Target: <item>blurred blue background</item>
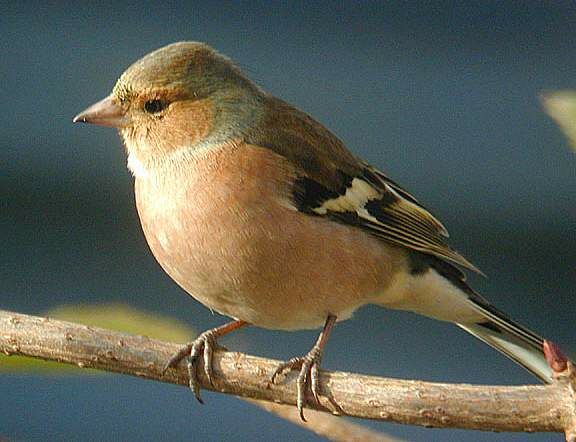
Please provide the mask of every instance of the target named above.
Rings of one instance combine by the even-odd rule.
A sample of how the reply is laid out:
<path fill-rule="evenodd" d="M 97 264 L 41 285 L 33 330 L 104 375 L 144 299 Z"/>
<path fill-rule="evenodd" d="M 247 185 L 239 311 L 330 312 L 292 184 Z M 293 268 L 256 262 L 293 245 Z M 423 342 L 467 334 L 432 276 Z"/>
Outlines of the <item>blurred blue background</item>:
<path fill-rule="evenodd" d="M 203 40 L 235 60 L 258 84 L 315 116 L 345 141 L 350 149 L 380 168 L 414 194 L 448 226 L 454 246 L 490 276 L 487 280 L 471 275 L 472 284 L 508 314 L 572 351 L 576 350 L 574 293 L 576 250 L 576 160 L 556 126 L 543 114 L 537 96 L 542 89 L 576 88 L 576 6 L 572 1 L 540 2 L 308 2 L 202 1 L 155 4 L 137 3 L 3 2 L 0 8 L 0 92 L 4 102 L 0 118 L 0 308 L 37 314 L 57 305 L 121 300 L 144 310 L 172 315 L 202 330 L 225 322 L 182 292 L 161 270 L 147 249 L 134 208 L 132 185 L 120 139 L 112 130 L 71 124 L 73 115 L 108 94 L 116 79 L 130 63 L 153 49 L 178 40 Z M 11 440 L 315 440 L 316 436 L 231 397 L 204 392 L 207 405 L 199 406 L 186 389 L 120 376 L 84 377 L 1 376 L 0 381 L 0 435 Z M 515 365 L 455 327 L 412 315 L 369 307 L 338 326 L 328 346 L 323 367 L 378 375 L 440 381 L 500 384 L 533 383 L 534 379 Z M 229 348 L 281 359 L 308 351 L 317 332 L 279 333 L 247 328 L 223 341 Z M 418 428 L 370 422 L 365 425 L 411 440 L 525 441 L 560 440 L 560 435 L 495 434 Z"/>

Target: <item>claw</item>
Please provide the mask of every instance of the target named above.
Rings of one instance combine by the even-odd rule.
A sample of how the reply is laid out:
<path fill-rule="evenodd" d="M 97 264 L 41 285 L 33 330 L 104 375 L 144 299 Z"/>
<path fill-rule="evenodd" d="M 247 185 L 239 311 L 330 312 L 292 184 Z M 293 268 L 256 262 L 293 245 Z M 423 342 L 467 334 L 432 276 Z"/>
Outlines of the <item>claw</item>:
<path fill-rule="evenodd" d="M 305 356 L 293 358 L 279 365 L 275 371 L 271 379 L 272 383 L 276 383 L 277 376 L 288 370 L 299 370 L 297 381 L 297 406 L 301 419 L 306 422 L 303 410 L 306 403 L 306 391 L 309 387 L 313 396 L 317 403 L 319 403 L 319 393 L 318 372 L 321 356 L 313 350 Z"/>
<path fill-rule="evenodd" d="M 276 383 L 276 378 L 280 375 L 289 370 L 291 371 L 297 369 L 295 368 L 300 368 L 301 365 L 300 358 L 295 357 L 287 361 L 280 364 L 275 371 L 272 376 L 271 381 L 272 383 Z"/>
<path fill-rule="evenodd" d="M 247 324 L 245 321 L 236 320 L 220 327 L 209 330 L 201 334 L 192 342 L 184 346 L 175 354 L 170 359 L 162 370 L 162 375 L 170 368 L 175 368 L 182 360 L 186 359 L 186 363 L 189 379 L 189 387 L 200 404 L 204 404 L 200 394 L 200 386 L 197 371 L 199 362 L 202 356 L 203 368 L 207 378 L 211 385 L 213 385 L 213 370 L 212 361 L 214 349 L 219 347 L 215 339 Z"/>
<path fill-rule="evenodd" d="M 311 389 L 312 393 L 317 404 L 320 404 L 319 396 L 318 392 L 320 391 L 319 384 L 319 371 L 318 364 L 313 364 L 310 371 Z"/>
<path fill-rule="evenodd" d="M 178 350 L 178 352 L 173 355 L 165 365 L 162 370 L 161 373 L 163 376 L 169 368 L 174 368 L 185 358 L 189 355 L 192 349 L 192 343 L 189 343 Z"/>
<path fill-rule="evenodd" d="M 323 330 L 316 343 L 312 348 L 309 353 L 302 357 L 293 358 L 280 364 L 273 373 L 271 380 L 272 383 L 276 383 L 277 376 L 288 370 L 299 370 L 297 381 L 297 408 L 301 419 L 306 422 L 304 415 L 304 406 L 307 404 L 306 399 L 306 390 L 309 388 L 316 403 L 320 403 L 319 369 L 324 346 L 332 328 L 336 320 L 336 316 L 329 316 Z M 333 399 L 329 398 L 331 403 L 336 404 Z M 341 409 L 338 405 L 336 408 Z"/>
<path fill-rule="evenodd" d="M 211 385 L 213 385 L 212 378 L 212 361 L 213 347 L 216 343 L 213 330 L 210 330 L 203 333 L 194 341 L 187 364 L 189 376 L 189 385 L 199 403 L 204 403 L 200 396 L 200 386 L 198 380 L 197 369 L 201 354 L 202 356 L 204 370 Z"/>
<path fill-rule="evenodd" d="M 200 404 L 205 404 L 200 395 L 200 387 L 198 381 L 196 369 L 197 358 L 195 359 L 191 356 L 187 358 L 187 368 L 189 376 L 189 388 L 193 393 L 196 399 Z"/>
<path fill-rule="evenodd" d="M 217 345 L 215 337 L 211 334 L 206 336 L 204 347 L 203 356 L 204 369 L 208 380 L 210 385 L 214 386 L 213 379 L 213 368 L 212 361 L 214 350 Z"/>

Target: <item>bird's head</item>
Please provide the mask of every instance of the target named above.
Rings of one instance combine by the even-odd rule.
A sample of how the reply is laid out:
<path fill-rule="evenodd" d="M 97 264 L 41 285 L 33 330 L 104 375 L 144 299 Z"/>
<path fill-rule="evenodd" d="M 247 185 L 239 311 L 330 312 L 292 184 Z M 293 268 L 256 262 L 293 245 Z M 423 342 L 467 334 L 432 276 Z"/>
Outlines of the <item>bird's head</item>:
<path fill-rule="evenodd" d="M 90 123 L 118 128 L 128 150 L 130 167 L 136 175 L 140 167 L 146 169 L 163 164 L 176 152 L 193 151 L 203 147 L 229 142 L 240 136 L 246 128 L 254 124 L 260 113 L 262 93 L 231 61 L 208 46 L 197 42 L 179 42 L 160 48 L 137 61 L 122 74 L 110 95 L 74 117 L 74 122 Z"/>

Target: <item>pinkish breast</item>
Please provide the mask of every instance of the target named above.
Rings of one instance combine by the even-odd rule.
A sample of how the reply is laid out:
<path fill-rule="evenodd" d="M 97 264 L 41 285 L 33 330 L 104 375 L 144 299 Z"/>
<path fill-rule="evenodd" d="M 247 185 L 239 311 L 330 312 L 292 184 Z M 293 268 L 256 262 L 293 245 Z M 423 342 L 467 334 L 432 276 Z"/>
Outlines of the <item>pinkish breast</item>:
<path fill-rule="evenodd" d="M 329 313 L 346 318 L 358 307 L 370 301 L 390 285 L 394 276 L 404 263 L 402 256 L 358 229 L 300 213 L 291 206 L 291 189 L 294 173 L 287 161 L 267 149 L 251 146 L 221 148 L 192 157 L 174 167 L 167 173 L 155 172 L 144 178 L 137 178 L 135 185 L 137 207 L 145 235 L 152 252 L 165 271 L 188 293 L 205 305 L 221 313 L 265 328 L 284 329 L 314 328 L 321 326 Z"/>

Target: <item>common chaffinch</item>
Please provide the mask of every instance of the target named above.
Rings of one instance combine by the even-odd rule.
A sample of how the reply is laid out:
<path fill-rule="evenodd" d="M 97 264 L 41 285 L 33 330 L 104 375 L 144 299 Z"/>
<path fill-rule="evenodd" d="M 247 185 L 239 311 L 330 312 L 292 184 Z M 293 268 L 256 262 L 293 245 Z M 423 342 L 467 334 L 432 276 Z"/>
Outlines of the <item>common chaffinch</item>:
<path fill-rule="evenodd" d="M 409 193 L 378 170 L 350 153 L 339 139 L 309 115 L 258 88 L 231 61 L 203 43 L 181 41 L 151 52 L 128 68 L 119 79 L 110 95 L 75 117 L 74 121 L 116 127 L 123 138 L 128 156 L 128 167 L 135 178 L 136 204 L 145 237 L 158 263 L 183 289 L 210 309 L 233 318 L 232 322 L 203 333 L 170 360 L 169 368 L 187 358 L 191 389 L 201 402 L 196 370 L 200 360 L 211 381 L 211 359 L 217 338 L 248 324 L 270 329 L 290 330 L 324 328 L 309 353 L 279 365 L 271 381 L 286 370 L 298 370 L 298 407 L 302 417 L 307 387 L 318 400 L 318 370 L 324 347 L 336 321 L 348 319 L 357 308 L 369 304 L 410 311 L 453 323 L 505 354 L 547 383 L 553 379 L 543 353 L 543 339 L 497 310 L 467 284 L 462 268 L 478 272 L 477 268 L 448 245 L 446 228 Z"/>

